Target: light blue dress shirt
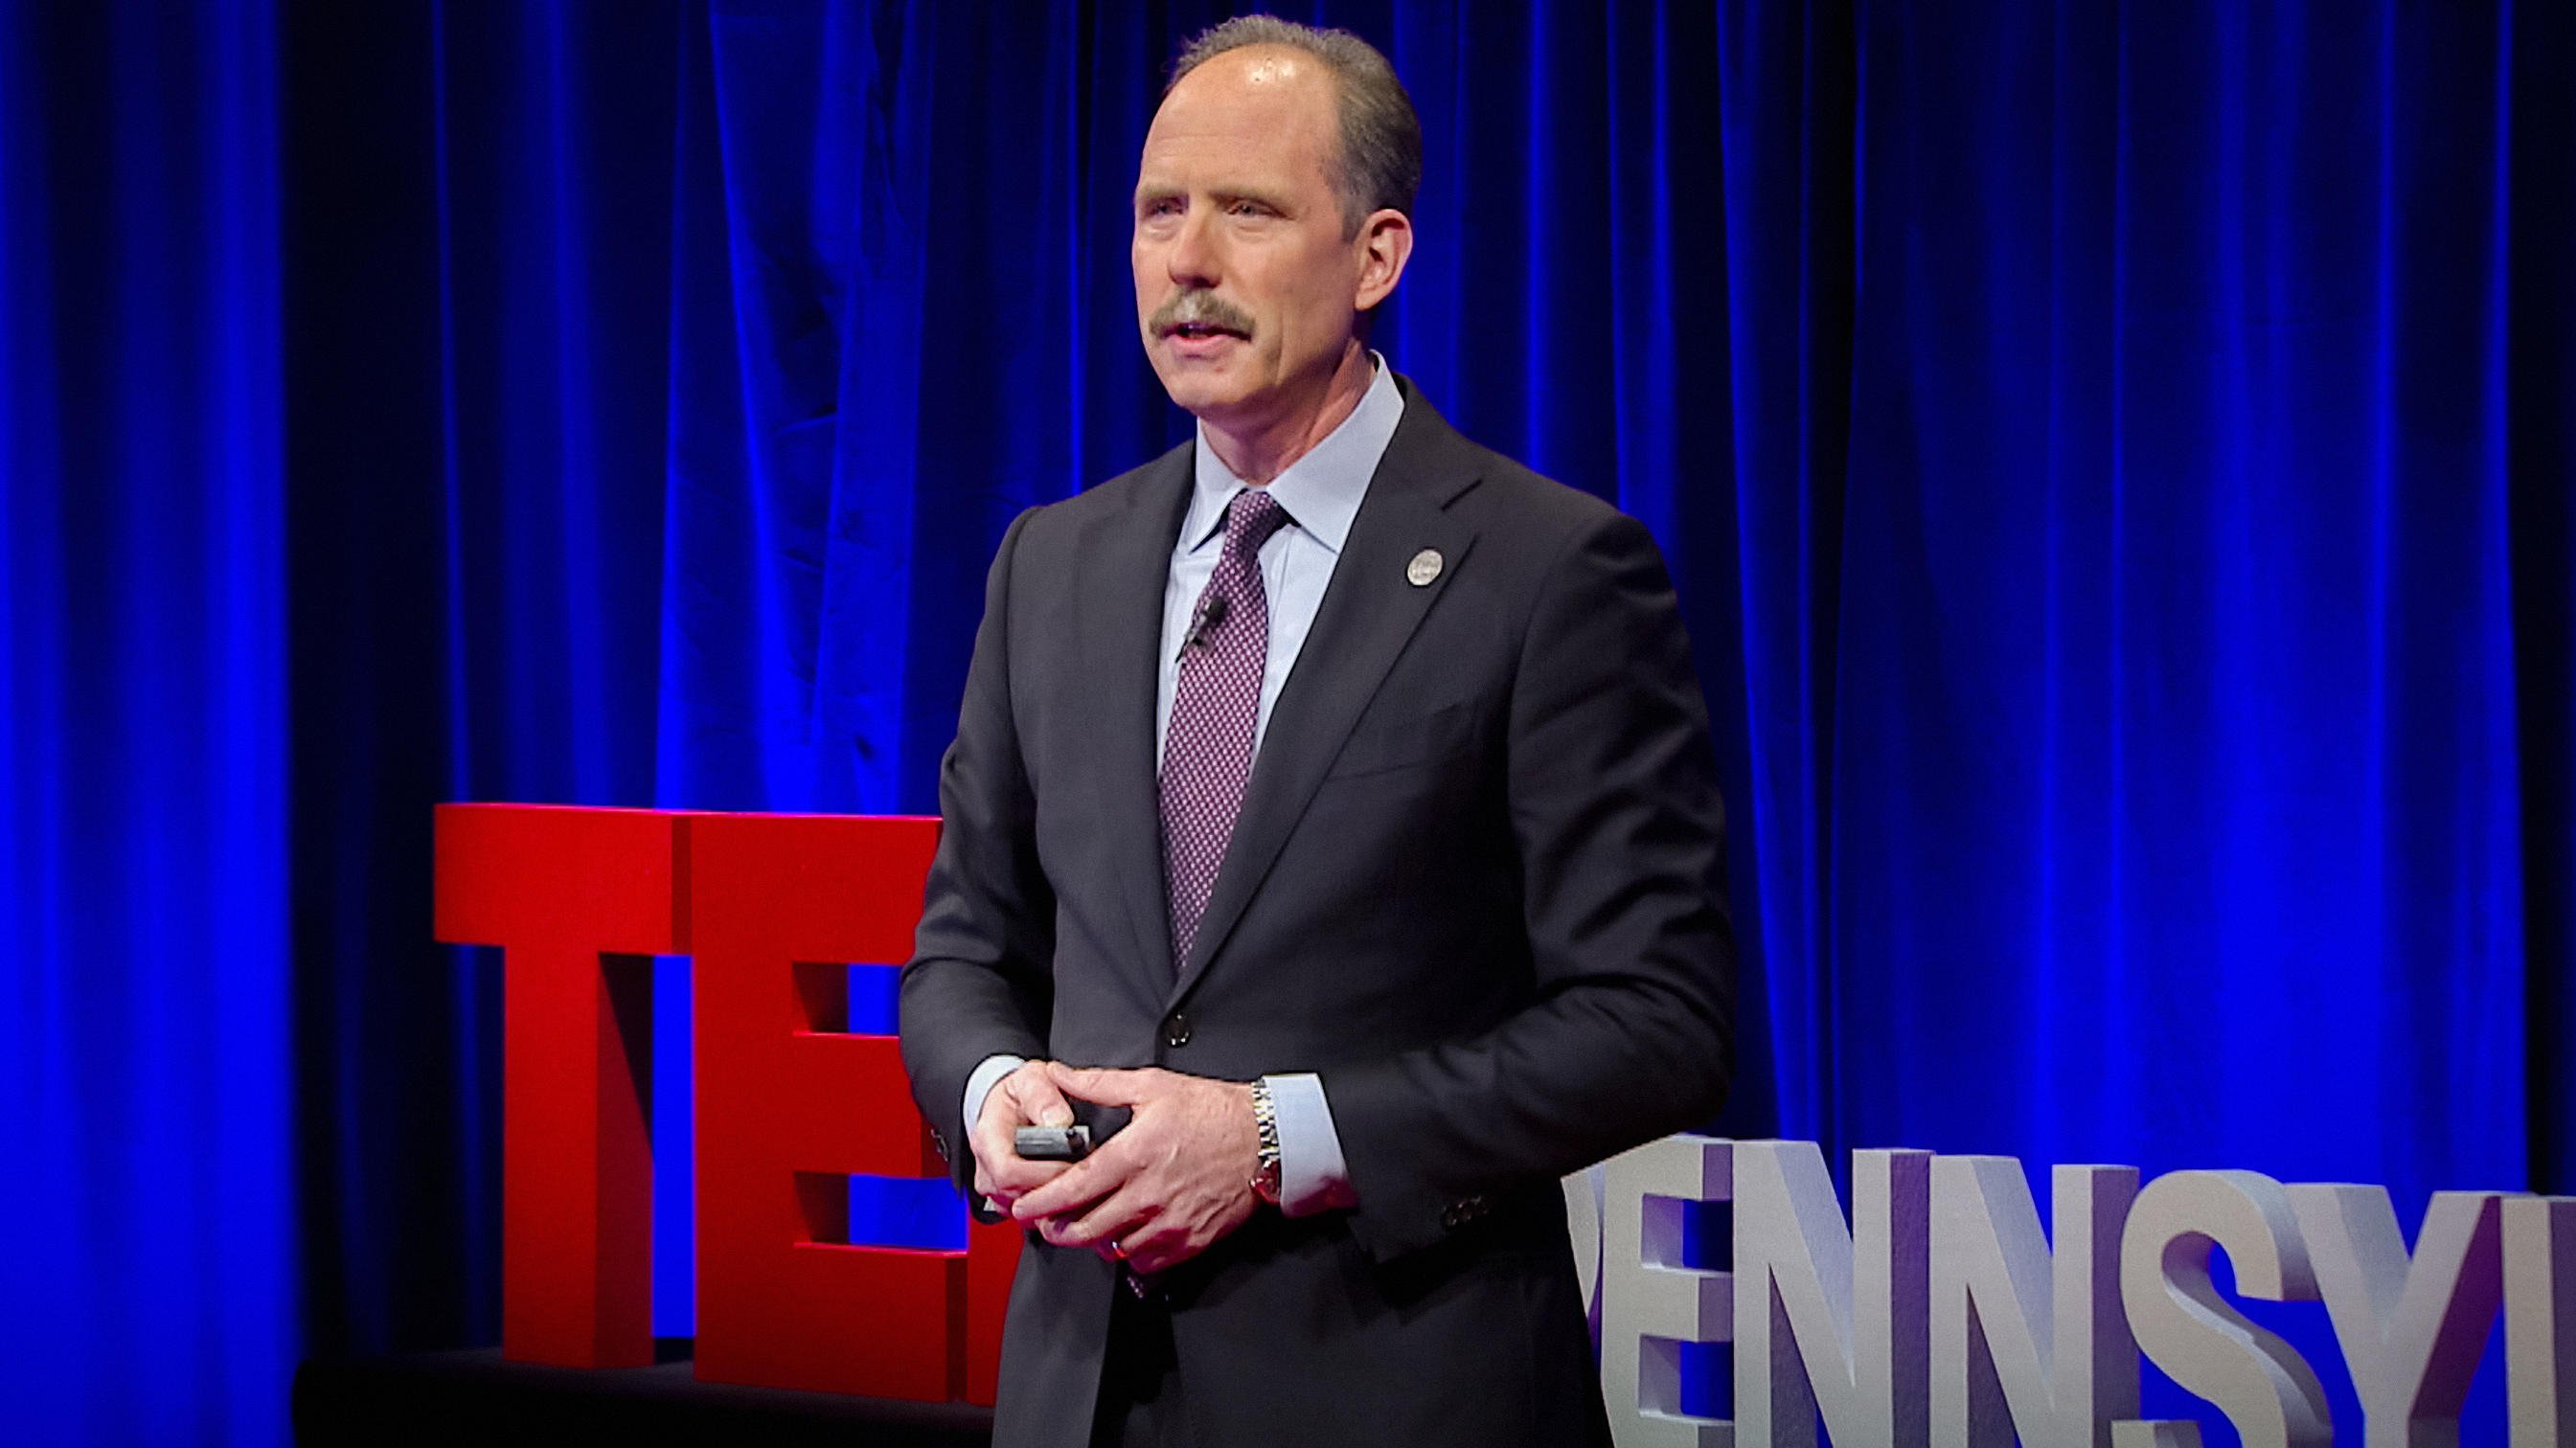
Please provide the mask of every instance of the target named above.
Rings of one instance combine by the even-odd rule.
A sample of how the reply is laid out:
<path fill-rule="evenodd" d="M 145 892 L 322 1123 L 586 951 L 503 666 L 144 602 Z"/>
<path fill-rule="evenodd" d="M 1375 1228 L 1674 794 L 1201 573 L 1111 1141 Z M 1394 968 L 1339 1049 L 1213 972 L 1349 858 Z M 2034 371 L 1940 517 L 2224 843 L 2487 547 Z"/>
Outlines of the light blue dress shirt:
<path fill-rule="evenodd" d="M 1276 701 L 1300 654 L 1366 490 L 1401 419 L 1404 402 L 1382 357 L 1371 354 L 1376 374 L 1355 411 L 1266 487 L 1292 521 L 1273 534 L 1257 555 L 1269 610 L 1269 643 L 1256 719 L 1256 755 Z M 1224 509 L 1248 485 L 1231 474 L 1209 445 L 1202 425 L 1195 449 L 1193 495 L 1169 564 L 1157 682 L 1157 759 L 1161 753 L 1178 682 L 1180 650 L 1198 600 L 1222 554 Z M 1320 1077 L 1312 1072 L 1264 1076 L 1272 1097 L 1281 1147 L 1281 1207 L 1290 1216 L 1357 1204 Z M 987 1093 L 1024 1059 L 999 1054 L 982 1062 L 967 1082 L 962 1105 L 970 1136 Z"/>

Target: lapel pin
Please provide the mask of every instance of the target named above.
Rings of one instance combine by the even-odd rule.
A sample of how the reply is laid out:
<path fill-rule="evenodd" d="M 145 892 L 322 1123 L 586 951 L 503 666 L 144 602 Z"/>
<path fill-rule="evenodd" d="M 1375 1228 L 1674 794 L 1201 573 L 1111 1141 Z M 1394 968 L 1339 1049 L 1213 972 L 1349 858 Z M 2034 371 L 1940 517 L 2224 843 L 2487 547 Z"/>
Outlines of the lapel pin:
<path fill-rule="evenodd" d="M 1428 586 L 1440 576 L 1443 566 L 1442 555 L 1435 549 L 1425 548 L 1413 555 L 1406 567 L 1406 579 L 1415 587 Z"/>

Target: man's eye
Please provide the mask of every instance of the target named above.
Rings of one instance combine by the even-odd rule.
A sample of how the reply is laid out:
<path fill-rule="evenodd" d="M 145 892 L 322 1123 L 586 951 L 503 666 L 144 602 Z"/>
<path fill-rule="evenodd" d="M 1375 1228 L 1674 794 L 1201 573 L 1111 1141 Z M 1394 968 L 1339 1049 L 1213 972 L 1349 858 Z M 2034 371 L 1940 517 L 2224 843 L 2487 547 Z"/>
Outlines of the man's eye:
<path fill-rule="evenodd" d="M 1232 214 L 1239 216 L 1256 216 L 1268 214 L 1269 208 L 1255 201 L 1244 200 L 1235 202 L 1229 209 Z"/>

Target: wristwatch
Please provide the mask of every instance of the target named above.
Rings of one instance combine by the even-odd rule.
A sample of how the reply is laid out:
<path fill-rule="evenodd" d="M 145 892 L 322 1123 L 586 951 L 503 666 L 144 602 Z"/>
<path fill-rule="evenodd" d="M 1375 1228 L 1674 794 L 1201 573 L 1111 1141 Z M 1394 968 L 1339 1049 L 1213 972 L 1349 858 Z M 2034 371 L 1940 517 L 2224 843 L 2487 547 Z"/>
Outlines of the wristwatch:
<path fill-rule="evenodd" d="M 1274 1101 L 1265 1079 L 1256 1079 L 1251 1085 L 1251 1100 L 1258 1141 L 1257 1167 L 1250 1184 L 1258 1199 L 1275 1206 L 1281 1202 L 1281 1148 Z"/>

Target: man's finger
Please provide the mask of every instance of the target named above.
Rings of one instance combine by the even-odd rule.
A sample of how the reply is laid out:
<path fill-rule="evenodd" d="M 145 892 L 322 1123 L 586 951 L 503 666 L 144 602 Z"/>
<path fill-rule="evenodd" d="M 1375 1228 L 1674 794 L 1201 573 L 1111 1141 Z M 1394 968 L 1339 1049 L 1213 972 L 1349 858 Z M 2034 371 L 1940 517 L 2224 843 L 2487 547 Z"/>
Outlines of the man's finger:
<path fill-rule="evenodd" d="M 1033 1072 L 1024 1068 L 1014 1072 L 1001 1083 L 1022 1117 L 1032 1124 L 1053 1127 L 1064 1127 L 1073 1124 L 1075 1115 L 1053 1077 L 1052 1066 Z"/>
<path fill-rule="evenodd" d="M 1115 1256 L 1115 1248 L 1130 1236 L 1142 1236 L 1148 1225 L 1139 1193 L 1130 1186 L 1082 1209 L 1058 1214 L 1044 1219 L 1038 1225 L 1043 1238 L 1056 1246 L 1096 1248 Z"/>
<path fill-rule="evenodd" d="M 1110 1209 L 1105 1206 L 1089 1214 L 1078 1216 L 1060 1216 L 1043 1219 L 1036 1225 L 1042 1239 L 1057 1247 L 1094 1250 L 1113 1258 L 1119 1257 L 1118 1245 L 1128 1233 L 1141 1231 L 1142 1224 L 1124 1209 Z"/>
<path fill-rule="evenodd" d="M 1191 1255 L 1187 1249 L 1186 1236 L 1167 1216 L 1158 1216 L 1129 1224 L 1118 1236 L 1115 1243 L 1122 1259 L 1128 1262 L 1133 1270 L 1145 1274 L 1157 1272 Z"/>
<path fill-rule="evenodd" d="M 1121 1158 L 1096 1154 L 1068 1167 L 1061 1163 L 1046 1164 L 1058 1168 L 1058 1175 L 1020 1196 L 1013 1209 L 1014 1218 L 1027 1225 L 1045 1218 L 1084 1211 L 1125 1185 L 1131 1172 Z"/>
<path fill-rule="evenodd" d="M 1068 1163 L 1042 1160 L 1034 1161 L 1014 1156 L 981 1169 L 981 1175 L 988 1177 L 990 1184 L 981 1189 L 1008 1202 L 1049 1184 L 1068 1169 Z"/>
<path fill-rule="evenodd" d="M 1029 1110 L 1021 1089 L 1031 1076 L 1044 1081 L 1043 1071 L 1033 1072 L 1025 1064 L 1004 1077 L 988 1091 L 969 1132 L 969 1142 L 980 1168 L 996 1171 L 1017 1159 L 1013 1144 L 1013 1130 L 1021 1125 L 1039 1124 Z M 1045 1093 L 1060 1101 L 1049 1082 Z"/>
<path fill-rule="evenodd" d="M 1047 1065 L 1047 1074 L 1055 1086 L 1068 1095 L 1097 1104 L 1134 1106 L 1154 1096 L 1153 1078 L 1160 1073 L 1145 1069 L 1077 1068 L 1050 1061 Z"/>

